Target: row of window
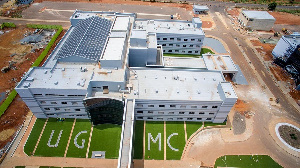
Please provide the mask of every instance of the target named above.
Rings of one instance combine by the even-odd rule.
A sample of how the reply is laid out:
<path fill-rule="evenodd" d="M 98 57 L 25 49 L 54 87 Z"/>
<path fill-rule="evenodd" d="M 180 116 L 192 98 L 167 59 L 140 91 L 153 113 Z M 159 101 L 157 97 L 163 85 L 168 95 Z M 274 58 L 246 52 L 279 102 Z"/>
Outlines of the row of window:
<path fill-rule="evenodd" d="M 53 105 L 58 104 L 62 104 L 66 105 L 67 104 L 78 105 L 78 102 L 52 102 L 51 100 L 50 104 L 55 104 Z M 47 104 L 47 102 L 45 101 L 40 101 L 40 104 Z"/>
<path fill-rule="evenodd" d="M 66 96 L 71 97 L 85 97 L 85 95 L 67 95 L 53 94 L 45 94 L 45 96 L 58 96 L 62 97 Z M 43 94 L 32 94 L 36 97 L 40 97 L 44 95 Z"/>
<path fill-rule="evenodd" d="M 168 53 L 189 53 L 190 54 L 195 53 L 199 53 L 199 51 L 187 51 L 187 52 L 184 50 L 167 50 L 163 50 L 164 53 L 166 53 L 166 51 L 168 51 Z"/>
<path fill-rule="evenodd" d="M 196 41 L 201 42 L 201 39 L 195 39 L 181 38 L 159 38 L 158 36 L 157 40 L 160 41 L 160 40 L 167 41 Z"/>
<path fill-rule="evenodd" d="M 190 47 L 194 47 L 199 48 L 202 46 L 193 44 L 188 45 L 184 44 L 175 44 L 177 45 L 173 44 L 164 44 L 166 43 L 160 45 L 164 46 L 167 46 L 172 47 L 176 46 L 177 47 L 181 47 L 186 48 L 187 46 Z M 161 44 L 157 44 L 159 45 Z"/>
<path fill-rule="evenodd" d="M 64 111 L 69 112 L 72 110 L 69 108 L 54 108 L 54 111 Z M 80 111 L 84 111 L 84 109 L 80 109 L 78 108 L 73 110 L 79 112 Z M 45 111 L 49 111 L 52 109 L 48 108 L 44 108 Z"/>
<path fill-rule="evenodd" d="M 177 114 L 175 115 L 179 114 L 182 115 L 187 114 L 192 115 L 196 114 L 199 115 L 197 114 L 203 115 L 206 113 L 204 112 L 177 112 L 179 113 L 175 112 L 163 112 L 160 111 L 156 113 L 160 115 L 164 115 L 166 114 L 170 115 Z M 155 112 L 153 111 L 137 111 L 137 114 L 152 114 Z M 210 112 L 209 115 L 213 115 L 216 113 Z"/>
<path fill-rule="evenodd" d="M 57 116 L 57 114 L 46 114 L 46 115 L 52 117 L 50 116 L 54 117 L 52 116 Z M 88 116 L 86 115 L 78 114 L 80 115 L 68 115 L 71 116 Z"/>
<path fill-rule="evenodd" d="M 167 118 L 167 121 L 177 121 L 175 120 L 180 121 L 186 120 L 190 121 L 194 120 L 195 122 L 195 120 L 202 121 L 210 121 L 213 119 L 211 118 L 182 118 L 178 117 L 180 118 Z M 155 118 L 151 117 L 137 117 L 137 119 L 141 119 L 141 120 L 145 119 L 150 120 L 156 120 L 154 119 L 159 120 L 164 120 L 163 118 L 159 117 Z"/>
<path fill-rule="evenodd" d="M 196 109 L 202 107 L 200 108 L 207 109 L 208 107 L 209 106 L 205 106 L 191 105 L 190 106 L 184 105 L 176 105 L 172 104 L 174 105 L 158 105 L 158 107 L 163 108 L 167 107 L 167 108 L 171 107 L 169 108 L 177 108 L 175 107 L 180 108 L 185 108 L 183 109 L 188 108 L 194 108 Z M 143 104 L 136 104 L 136 107 L 148 107 L 152 108 L 150 107 L 155 107 L 155 105 L 147 104 L 149 105 Z M 218 108 L 218 106 L 210 106 L 213 108 Z"/>

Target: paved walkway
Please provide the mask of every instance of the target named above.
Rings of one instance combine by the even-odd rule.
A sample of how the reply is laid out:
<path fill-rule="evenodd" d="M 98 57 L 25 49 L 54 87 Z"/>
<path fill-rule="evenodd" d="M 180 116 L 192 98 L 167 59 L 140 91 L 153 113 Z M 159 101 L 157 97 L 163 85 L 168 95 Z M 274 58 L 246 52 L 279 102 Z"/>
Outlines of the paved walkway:
<path fill-rule="evenodd" d="M 221 54 L 227 53 L 228 55 L 228 53 L 222 43 L 217 39 L 213 37 L 205 37 L 204 40 L 203 45 L 204 47 L 207 46 L 211 48 L 218 53 L 223 53 Z"/>

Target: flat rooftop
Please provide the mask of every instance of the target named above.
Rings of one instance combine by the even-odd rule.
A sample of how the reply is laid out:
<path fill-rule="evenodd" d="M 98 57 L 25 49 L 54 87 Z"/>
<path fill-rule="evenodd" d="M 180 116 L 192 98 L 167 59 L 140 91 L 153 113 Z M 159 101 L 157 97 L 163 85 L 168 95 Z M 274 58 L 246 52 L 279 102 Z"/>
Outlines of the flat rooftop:
<path fill-rule="evenodd" d="M 206 67 L 203 59 L 201 58 L 192 58 L 174 57 L 164 57 L 164 64 L 166 68 L 185 68 L 202 69 L 206 69 Z"/>
<path fill-rule="evenodd" d="M 136 75 L 131 75 L 130 82 L 133 86 L 133 90 L 130 96 L 140 99 L 163 100 L 171 100 L 204 101 L 221 101 L 217 88 L 220 82 L 223 82 L 224 80 L 222 73 L 217 71 L 203 71 L 183 70 L 167 69 L 169 68 L 161 69 L 156 68 L 154 69 L 134 69 Z M 137 95 L 132 95 L 132 94 L 139 92 Z"/>
<path fill-rule="evenodd" d="M 129 28 L 130 17 L 128 16 L 117 16 L 115 20 L 115 23 L 112 29 L 114 31 L 127 31 Z"/>
<path fill-rule="evenodd" d="M 135 29 L 140 30 L 146 30 L 147 32 L 164 33 L 183 34 L 191 34 L 204 35 L 204 33 L 201 28 L 194 28 L 192 22 L 186 21 L 181 21 L 163 20 L 137 20 L 135 23 Z"/>
<path fill-rule="evenodd" d="M 193 7 L 194 9 L 199 10 L 207 11 L 210 9 L 208 7 L 204 5 L 205 6 L 197 5 L 193 5 Z"/>
<path fill-rule="evenodd" d="M 122 58 L 122 54 L 125 43 L 125 38 L 109 38 L 108 41 L 107 45 L 102 58 L 100 59 L 103 60 L 121 60 Z"/>
<path fill-rule="evenodd" d="M 212 70 L 225 71 L 238 71 L 233 61 L 229 55 L 217 55 L 203 54 L 203 59 L 206 66 L 208 70 Z"/>
<path fill-rule="evenodd" d="M 252 19 L 268 19 L 275 20 L 275 18 L 266 11 L 249 11 L 245 10 L 243 11 L 242 11 L 246 16 Z"/>

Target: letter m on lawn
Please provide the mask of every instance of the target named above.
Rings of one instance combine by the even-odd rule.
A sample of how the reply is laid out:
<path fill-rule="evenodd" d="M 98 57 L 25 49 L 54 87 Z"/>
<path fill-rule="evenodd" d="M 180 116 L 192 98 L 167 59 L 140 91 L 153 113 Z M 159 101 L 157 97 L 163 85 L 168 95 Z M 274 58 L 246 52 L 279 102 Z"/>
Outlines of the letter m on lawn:
<path fill-rule="evenodd" d="M 159 140 L 159 151 L 161 151 L 161 133 L 158 133 L 158 134 L 155 139 L 153 137 L 151 133 L 148 133 L 148 150 L 150 150 L 150 138 L 152 142 L 155 143 Z"/>

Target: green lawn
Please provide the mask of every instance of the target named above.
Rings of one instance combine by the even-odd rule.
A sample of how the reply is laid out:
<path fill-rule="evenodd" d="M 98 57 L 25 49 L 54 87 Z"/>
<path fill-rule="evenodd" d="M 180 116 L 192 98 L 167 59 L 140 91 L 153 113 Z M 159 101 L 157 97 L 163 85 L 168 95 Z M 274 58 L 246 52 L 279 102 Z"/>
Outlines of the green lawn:
<path fill-rule="evenodd" d="M 182 54 L 178 54 L 164 53 L 164 56 L 173 57 L 190 57 L 197 58 L 202 56 L 200 55 L 194 55 Z"/>
<path fill-rule="evenodd" d="M 164 122 L 160 121 L 147 121 L 146 124 L 145 147 L 145 159 L 152 160 L 152 159 L 157 160 L 163 160 L 164 158 Z M 148 150 L 148 135 L 150 132 L 154 140 L 155 140 L 156 137 L 158 137 L 158 133 L 162 134 L 161 135 L 161 150 L 159 150 L 159 138 L 155 144 L 150 137 L 150 150 Z"/>
<path fill-rule="evenodd" d="M 195 132 L 202 126 L 202 122 L 196 122 L 186 121 L 186 126 L 187 138 L 189 139 L 190 136 Z"/>
<path fill-rule="evenodd" d="M 205 122 L 204 125 L 204 127 L 211 126 L 225 125 L 226 125 L 226 122 L 220 123 L 219 123 Z"/>
<path fill-rule="evenodd" d="M 91 127 L 91 123 L 89 120 L 85 119 L 77 119 L 73 131 L 72 136 L 66 156 L 68 157 L 85 158 L 86 156 L 87 149 L 90 133 Z M 82 133 L 78 136 L 77 140 L 77 144 L 80 146 L 82 146 L 82 142 L 85 141 L 84 143 L 84 147 L 82 148 L 78 148 L 75 144 L 74 139 L 75 141 L 75 137 L 80 131 L 85 131 L 88 133 Z"/>
<path fill-rule="evenodd" d="M 166 159 L 169 160 L 180 160 L 181 158 L 182 153 L 186 143 L 185 140 L 184 122 L 166 122 L 166 136 L 167 140 L 168 138 L 172 133 L 173 135 L 169 140 L 171 147 L 175 148 L 174 150 L 169 147 L 167 141 L 166 154 Z M 179 135 L 174 135 L 173 133 L 177 133 Z M 178 149 L 178 151 L 175 150 Z"/>
<path fill-rule="evenodd" d="M 108 124 L 102 124 L 100 125 L 94 126 L 92 136 L 89 152 L 89 157 L 91 157 L 92 153 L 92 151 L 105 151 L 105 158 L 108 159 L 117 159 L 119 154 L 120 141 L 122 128 L 120 125 Z"/>
<path fill-rule="evenodd" d="M 46 126 L 44 131 L 37 148 L 34 155 L 37 156 L 56 157 L 63 157 L 66 149 L 67 143 L 68 142 L 74 119 L 65 119 L 65 121 L 61 122 L 57 122 L 55 118 L 49 118 Z M 59 143 L 57 147 L 49 147 L 47 144 L 51 134 L 52 130 L 55 130 L 53 137 L 50 143 L 51 145 L 55 144 L 58 138 L 60 131 L 63 130 Z"/>
<path fill-rule="evenodd" d="M 209 52 L 209 53 L 214 54 L 216 54 L 209 49 L 207 48 L 202 48 L 200 54 L 201 55 L 202 55 Z"/>
<path fill-rule="evenodd" d="M 29 156 L 31 156 L 37 142 L 43 127 L 46 120 L 47 119 L 36 119 L 34 126 L 31 131 L 26 143 L 24 147 L 24 152 Z"/>
<path fill-rule="evenodd" d="M 134 159 L 143 159 L 143 142 L 144 126 L 144 121 L 138 120 L 136 120 L 135 123 L 134 141 L 134 146 L 133 144 L 134 150 Z"/>
<path fill-rule="evenodd" d="M 266 155 L 227 155 L 221 157 L 216 160 L 215 165 L 214 167 L 217 168 L 218 166 L 221 167 L 231 167 L 250 168 L 279 168 L 283 167 L 281 166 L 273 160 L 270 156 Z"/>

